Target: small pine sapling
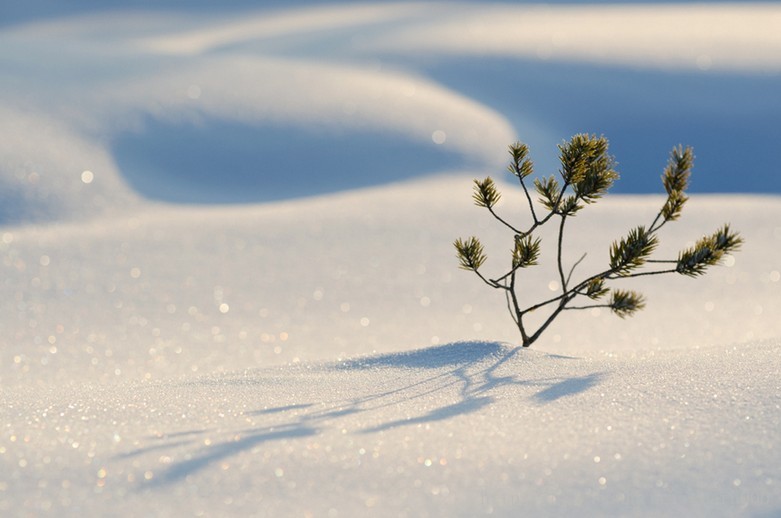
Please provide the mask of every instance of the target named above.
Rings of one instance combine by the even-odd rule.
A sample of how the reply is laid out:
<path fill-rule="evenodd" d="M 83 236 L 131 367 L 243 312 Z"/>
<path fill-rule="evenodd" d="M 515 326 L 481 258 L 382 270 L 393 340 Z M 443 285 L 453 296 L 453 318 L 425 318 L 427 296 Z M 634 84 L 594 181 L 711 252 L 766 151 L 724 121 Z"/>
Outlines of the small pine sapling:
<path fill-rule="evenodd" d="M 725 255 L 738 250 L 744 240 L 726 224 L 710 235 L 704 236 L 691 247 L 680 252 L 677 259 L 657 260 L 651 258 L 659 243 L 658 232 L 667 223 L 678 219 L 688 198 L 685 193 L 693 164 L 692 148 L 674 147 L 661 179 L 668 198 L 649 226 L 637 226 L 611 245 L 606 269 L 575 282 L 572 278 L 575 268 L 585 259 L 585 254 L 566 271 L 562 258 L 565 223 L 582 209 L 600 199 L 618 178 L 613 157 L 608 154 L 607 138 L 579 133 L 560 146 L 560 180 L 553 176 L 535 179 L 533 183 L 544 211 L 537 212 L 526 179 L 534 172 L 527 145 L 518 142 L 509 147 L 511 159 L 508 169 L 519 181 L 526 198 L 531 216 L 531 223 L 524 229 L 514 226 L 496 213 L 495 206 L 502 196 L 491 177 L 474 181 L 474 203 L 484 208 L 513 234 L 509 269 L 503 275 L 493 278 L 486 276 L 481 269 L 486 260 L 484 247 L 476 236 L 454 241 L 460 268 L 474 272 L 486 285 L 504 292 L 510 313 L 521 334 L 523 347 L 530 347 L 562 311 L 595 308 L 608 308 L 622 319 L 645 307 L 644 297 L 638 292 L 608 287 L 614 281 L 636 277 L 674 273 L 694 277 L 704 274 L 708 267 L 718 264 Z M 538 264 L 541 251 L 541 239 L 533 233 L 551 220 L 558 223 L 556 264 L 561 292 L 557 296 L 526 307 L 521 306 L 517 280 L 521 270 Z M 528 314 L 546 307 L 551 311 L 536 330 L 529 330 L 524 320 Z M 571 305 L 578 298 L 591 302 L 578 306 Z M 644 270 L 650 264 L 652 269 Z"/>

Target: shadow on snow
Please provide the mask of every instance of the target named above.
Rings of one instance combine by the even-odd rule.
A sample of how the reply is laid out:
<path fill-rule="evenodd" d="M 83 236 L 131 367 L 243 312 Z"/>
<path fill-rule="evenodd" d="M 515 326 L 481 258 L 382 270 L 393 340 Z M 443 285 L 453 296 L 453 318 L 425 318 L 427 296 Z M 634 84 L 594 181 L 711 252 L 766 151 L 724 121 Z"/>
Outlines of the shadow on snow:
<path fill-rule="evenodd" d="M 147 488 L 163 487 L 176 483 L 225 459 L 269 442 L 321 435 L 331 429 L 344 429 L 338 419 L 362 413 L 368 419 L 384 417 L 380 410 L 394 408 L 405 409 L 404 404 L 419 400 L 427 404 L 440 399 L 432 396 L 456 390 L 458 400 L 434 407 L 416 416 L 405 416 L 362 427 L 354 432 L 363 435 L 378 433 L 402 427 L 445 421 L 478 412 L 490 406 L 494 400 L 493 391 L 503 386 L 540 387 L 530 398 L 530 403 L 540 405 L 552 404 L 561 399 L 577 396 L 597 386 L 604 377 L 604 373 L 593 373 L 580 377 L 528 379 L 517 373 L 500 373 L 500 369 L 524 350 L 519 347 L 512 348 L 497 342 L 460 342 L 415 351 L 371 356 L 320 366 L 319 372 L 370 372 L 389 369 L 400 371 L 401 376 L 390 378 L 401 382 L 390 387 L 385 383 L 378 383 L 378 388 L 357 397 L 321 402 L 303 402 L 245 412 L 247 416 L 283 416 L 283 423 L 236 432 L 231 439 L 205 445 L 196 432 L 166 434 L 159 438 L 177 438 L 173 443 L 153 445 L 120 455 L 116 458 L 134 457 L 166 447 L 182 447 L 182 437 L 192 437 L 190 445 L 198 445 L 195 453 L 178 462 L 174 462 L 142 486 Z M 547 360 L 556 362 L 572 360 L 568 356 L 544 355 Z M 409 380 L 405 372 L 419 374 L 432 373 Z M 243 379 L 241 385 L 252 385 L 251 381 Z M 205 380 L 195 384 L 201 386 L 212 382 Z"/>
<path fill-rule="evenodd" d="M 399 181 L 454 167 L 463 167 L 469 160 L 445 146 L 439 146 L 430 140 L 413 140 L 401 135 L 375 130 L 349 130 L 316 126 L 305 127 L 289 123 L 238 123 L 204 115 L 197 121 L 170 122 L 147 117 L 140 130 L 117 135 L 112 142 L 112 153 L 125 179 L 134 190 L 146 198 L 173 203 L 249 203 L 273 201 L 323 194 Z"/>

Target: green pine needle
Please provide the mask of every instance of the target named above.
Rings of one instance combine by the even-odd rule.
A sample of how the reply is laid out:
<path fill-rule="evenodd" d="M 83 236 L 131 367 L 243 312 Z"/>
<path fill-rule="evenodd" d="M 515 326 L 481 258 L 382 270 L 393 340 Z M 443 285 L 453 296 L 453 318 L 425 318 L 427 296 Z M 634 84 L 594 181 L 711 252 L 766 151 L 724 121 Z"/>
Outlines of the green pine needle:
<path fill-rule="evenodd" d="M 625 318 L 632 315 L 645 307 L 645 298 L 640 294 L 630 290 L 622 290 L 618 289 L 612 291 L 609 305 L 611 310 L 618 316 L 622 318 Z"/>
<path fill-rule="evenodd" d="M 612 244 L 610 252 L 610 268 L 619 275 L 625 275 L 643 265 L 658 245 L 658 238 L 653 234 L 649 232 L 641 225 L 630 231 L 627 237 L 623 238 L 619 241 Z"/>
<path fill-rule="evenodd" d="M 501 197 L 501 195 L 491 177 L 488 177 L 481 181 L 476 179 L 474 181 L 474 188 L 473 199 L 476 205 L 490 209 L 498 202 Z"/>
<path fill-rule="evenodd" d="M 615 160 L 608 153 L 608 142 L 605 137 L 585 134 L 577 134 L 569 142 L 559 146 L 561 167 L 561 174 L 566 184 L 571 185 L 577 197 L 588 203 L 592 203 L 604 195 L 618 177 L 618 173 L 614 170 Z"/>
<path fill-rule="evenodd" d="M 572 195 L 563 198 L 559 205 L 558 212 L 565 215 L 569 216 L 573 216 L 584 207 L 579 203 L 579 199 L 577 195 Z"/>
<path fill-rule="evenodd" d="M 589 298 L 593 300 L 597 300 L 602 297 L 610 291 L 604 284 L 605 283 L 604 279 L 600 277 L 592 280 L 587 284 L 585 293 Z"/>
<path fill-rule="evenodd" d="M 533 239 L 531 235 L 521 238 L 516 236 L 515 245 L 512 251 L 512 263 L 513 269 L 520 268 L 524 268 L 529 266 L 536 265 L 540 254 L 541 239 L 539 238 Z"/>
<path fill-rule="evenodd" d="M 483 246 L 477 238 L 473 236 L 465 240 L 458 238 L 454 243 L 459 261 L 462 269 L 475 271 L 479 269 L 486 260 L 486 256 L 484 252 Z"/>
<path fill-rule="evenodd" d="M 708 267 L 718 264 L 725 255 L 738 250 L 743 243 L 743 239 L 738 234 L 730 229 L 730 225 L 726 224 L 710 236 L 705 236 L 698 240 L 694 246 L 679 253 L 676 269 L 677 273 L 693 277 L 705 274 Z"/>
<path fill-rule="evenodd" d="M 661 212 L 664 222 L 677 220 L 682 212 L 683 207 L 689 198 L 684 194 L 688 187 L 689 179 L 693 165 L 694 157 L 692 148 L 678 145 L 671 151 L 669 160 L 662 176 L 662 181 L 668 197 L 663 207 Z"/>
<path fill-rule="evenodd" d="M 510 172 L 521 179 L 525 178 L 533 173 L 533 164 L 528 157 L 529 149 L 527 145 L 521 142 L 517 142 L 509 146 L 509 152 L 512 158 L 512 163 L 507 167 Z"/>
<path fill-rule="evenodd" d="M 684 204 L 688 201 L 688 197 L 682 191 L 674 190 L 670 192 L 661 212 L 665 222 L 668 221 L 673 221 L 678 219 L 682 211 Z"/>
<path fill-rule="evenodd" d="M 687 189 L 692 167 L 694 159 L 693 149 L 690 147 L 683 148 L 680 144 L 671 151 L 669 160 L 662 177 L 664 187 L 668 195 L 676 191 L 682 193 Z"/>
<path fill-rule="evenodd" d="M 551 211 L 557 210 L 557 203 L 559 199 L 561 191 L 558 181 L 553 176 L 535 179 L 534 183 L 537 192 L 540 196 L 540 201 L 544 207 Z"/>

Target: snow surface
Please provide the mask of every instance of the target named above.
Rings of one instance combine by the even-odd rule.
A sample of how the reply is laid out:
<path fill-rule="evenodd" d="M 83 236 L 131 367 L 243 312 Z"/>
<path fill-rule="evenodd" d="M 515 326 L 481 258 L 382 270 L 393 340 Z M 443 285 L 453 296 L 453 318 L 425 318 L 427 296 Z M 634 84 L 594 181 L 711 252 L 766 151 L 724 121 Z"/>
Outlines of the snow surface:
<path fill-rule="evenodd" d="M 781 10 L 776 4 L 541 5 L 420 3 L 281 4 L 254 11 L 239 2 L 221 12 L 163 2 L 156 12 L 85 1 L 66 7 L 39 0 L 12 7 L 0 27 L 0 279 L 0 513 L 4 516 L 522 516 L 781 516 L 781 185 L 776 153 L 781 117 L 778 98 Z M 679 141 L 695 145 L 698 155 L 693 182 L 704 194 L 694 194 L 681 221 L 664 228 L 659 256 L 669 256 L 728 221 L 746 237 L 745 248 L 700 280 L 664 275 L 627 284 L 647 294 L 648 308 L 625 322 L 599 310 L 564 313 L 531 350 L 521 350 L 502 297 L 457 267 L 451 241 L 474 234 L 486 241 L 489 270 L 502 268 L 511 237 L 470 200 L 473 176 L 503 177 L 506 145 L 519 137 L 531 143 L 541 173 L 555 169 L 554 145 L 571 131 L 606 131 L 630 192 L 657 192 L 666 152 Z M 650 223 L 664 199 L 657 194 L 610 196 L 572 220 L 566 236 L 566 263 L 589 253 L 576 272 L 585 275 L 606 262 L 609 244 L 637 224 Z M 524 276 L 530 301 L 555 291 L 556 272 L 542 265 Z M 502 213 L 515 221 L 528 217 L 517 186 L 503 183 Z M 736 167 L 748 194 L 733 194 Z M 573 79 L 569 90 L 550 89 L 562 76 Z M 585 18 L 606 30 L 590 33 Z"/>

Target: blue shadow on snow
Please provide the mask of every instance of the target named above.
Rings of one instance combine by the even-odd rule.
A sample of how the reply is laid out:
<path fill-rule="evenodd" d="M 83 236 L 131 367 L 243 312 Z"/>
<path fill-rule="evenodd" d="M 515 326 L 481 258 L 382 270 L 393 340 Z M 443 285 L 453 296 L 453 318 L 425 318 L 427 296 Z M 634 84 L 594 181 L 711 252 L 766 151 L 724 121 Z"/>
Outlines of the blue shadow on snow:
<path fill-rule="evenodd" d="M 112 142 L 112 151 L 121 172 L 131 187 L 149 199 L 177 203 L 246 203 L 265 202 L 335 192 L 397 181 L 453 167 L 463 167 L 465 162 L 462 156 L 432 142 L 417 142 L 389 133 L 351 131 L 283 124 L 245 124 L 213 118 L 203 118 L 197 123 L 174 123 L 150 118 L 146 119 L 141 131 L 117 135 Z"/>
<path fill-rule="evenodd" d="M 503 113 L 517 127 L 519 139 L 530 145 L 537 175 L 551 175 L 558 169 L 557 144 L 579 132 L 602 134 L 610 140 L 610 152 L 616 157 L 621 175 L 611 193 L 663 193 L 660 177 L 672 147 L 679 144 L 693 146 L 696 158 L 689 192 L 714 193 L 781 193 L 781 174 L 777 154 L 781 131 L 781 74 L 762 74 L 679 71 L 675 72 L 589 64 L 532 61 L 519 59 L 459 56 L 419 62 L 423 74 Z"/>

